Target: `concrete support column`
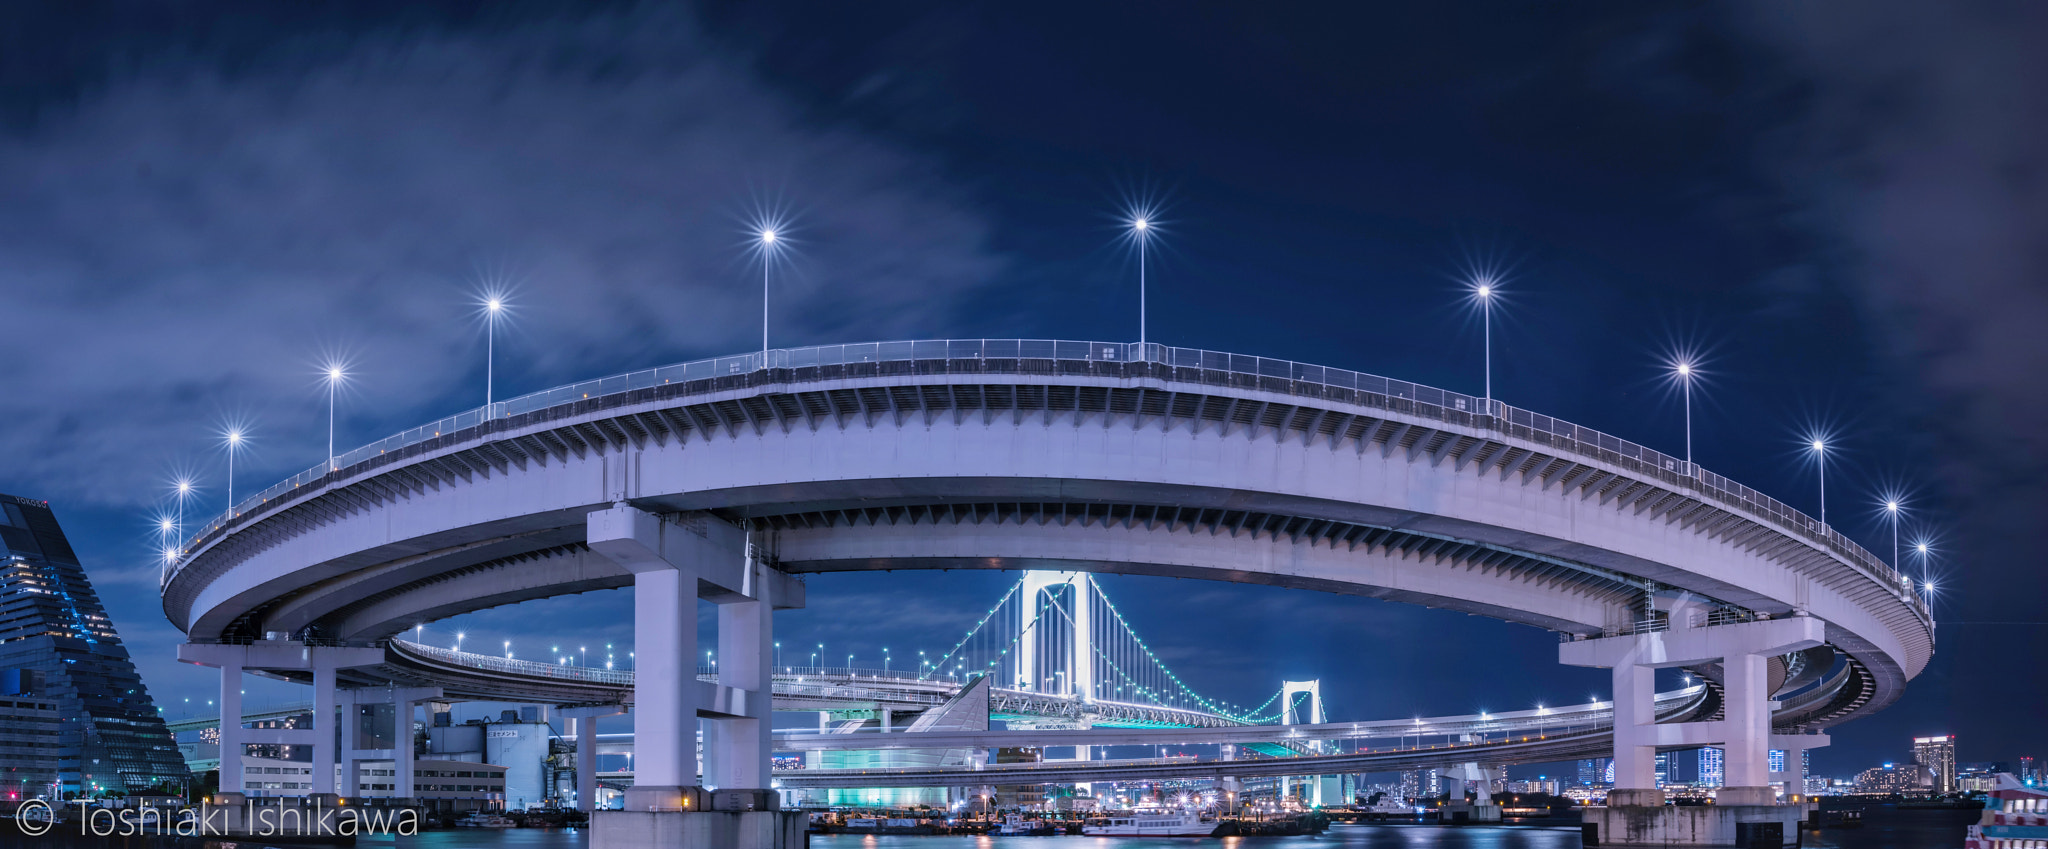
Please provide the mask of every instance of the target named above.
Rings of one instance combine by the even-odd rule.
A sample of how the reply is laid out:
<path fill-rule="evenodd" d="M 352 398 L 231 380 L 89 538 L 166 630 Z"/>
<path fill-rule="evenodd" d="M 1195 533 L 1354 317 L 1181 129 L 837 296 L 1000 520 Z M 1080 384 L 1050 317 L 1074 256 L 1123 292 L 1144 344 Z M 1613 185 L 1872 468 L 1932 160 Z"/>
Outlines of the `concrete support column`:
<path fill-rule="evenodd" d="M 1773 703 L 1768 692 L 1768 657 L 1754 654 L 1741 654 L 1724 657 L 1724 728 L 1721 736 L 1725 739 L 1724 788 L 1767 788 L 1769 781 L 1768 755 L 1770 736 L 1770 714 Z"/>
<path fill-rule="evenodd" d="M 1655 769 L 1656 742 L 1652 727 L 1655 723 L 1654 692 L 1654 670 L 1625 663 L 1613 668 L 1614 762 L 1615 788 L 1626 790 L 1656 790 Z"/>
<path fill-rule="evenodd" d="M 218 701 L 220 708 L 219 734 L 220 752 L 219 791 L 227 793 L 244 793 L 246 786 L 242 757 L 244 752 L 244 730 L 242 726 L 242 686 L 243 668 L 238 664 L 223 664 L 220 668 L 220 695 Z"/>
<path fill-rule="evenodd" d="M 395 778 L 393 795 L 399 798 L 412 798 L 416 796 L 416 763 L 415 742 L 413 734 L 413 717 L 417 701 L 400 695 L 394 706 L 394 766 Z"/>
<path fill-rule="evenodd" d="M 705 784 L 721 789 L 765 790 L 770 787 L 770 767 L 772 752 L 772 703 L 773 613 L 765 567 L 757 562 L 748 562 L 747 600 L 713 599 L 718 602 L 718 633 L 721 687 L 733 690 L 726 715 L 708 718 L 705 724 Z"/>
<path fill-rule="evenodd" d="M 694 578 L 674 568 L 639 572 L 635 576 L 635 637 L 634 772 L 635 784 L 656 787 L 696 786 L 695 763 L 697 712 L 695 661 L 697 650 L 697 597 Z"/>
<path fill-rule="evenodd" d="M 359 695 L 357 690 L 343 690 L 336 693 L 335 699 L 339 718 L 334 735 L 340 770 L 340 786 L 335 792 L 344 797 L 354 797 L 360 794 L 361 780 L 361 762 L 357 752 L 363 748 Z M 321 740 L 327 740 L 329 735 L 322 735 Z"/>
<path fill-rule="evenodd" d="M 594 717 L 578 718 L 576 768 L 577 809 L 587 813 L 595 810 L 597 791 L 597 742 L 596 721 Z"/>
<path fill-rule="evenodd" d="M 312 764 L 312 793 L 317 794 L 335 794 L 337 755 L 341 740 L 336 723 L 338 710 L 337 670 L 332 659 L 325 657 L 325 653 L 312 651 L 313 679 L 313 730 L 316 734 Z"/>
<path fill-rule="evenodd" d="M 593 551 L 619 564 L 634 576 L 635 681 L 634 724 L 634 790 L 628 808 L 634 810 L 681 810 L 688 800 L 682 789 L 698 786 L 695 770 L 699 683 L 696 679 L 698 575 L 663 556 L 663 536 L 671 529 L 658 517 L 623 504 L 590 514 L 587 522 L 588 544 Z"/>

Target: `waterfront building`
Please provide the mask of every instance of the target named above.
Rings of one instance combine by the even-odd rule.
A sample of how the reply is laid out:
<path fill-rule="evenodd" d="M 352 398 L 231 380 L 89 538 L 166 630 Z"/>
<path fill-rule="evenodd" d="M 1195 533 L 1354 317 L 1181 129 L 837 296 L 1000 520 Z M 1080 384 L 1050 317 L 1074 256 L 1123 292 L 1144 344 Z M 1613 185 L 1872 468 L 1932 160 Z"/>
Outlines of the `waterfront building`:
<path fill-rule="evenodd" d="M 1578 783 L 1588 787 L 1603 783 L 1611 783 L 1612 762 L 1611 758 L 1582 759 L 1578 764 Z"/>
<path fill-rule="evenodd" d="M 1938 793 L 1951 793 L 1956 791 L 1956 773 L 1954 751 L 1954 735 L 1915 737 L 1913 743 L 1913 762 L 1930 769 L 1934 779 L 1933 790 Z"/>
<path fill-rule="evenodd" d="M 165 786 L 183 788 L 190 777 L 176 743 L 157 711 L 128 654 L 47 502 L 0 494 L 0 702 L 14 705 L 0 710 L 0 789 L 21 799 L 33 795 L 130 795 Z"/>
<path fill-rule="evenodd" d="M 1887 763 L 1879 767 L 1866 770 L 1859 774 L 1853 787 L 1856 793 L 1897 795 L 1924 794 L 1934 790 L 1934 779 L 1932 771 L 1927 767 L 1918 763 L 1900 764 Z"/>
<path fill-rule="evenodd" d="M 1716 747 L 1707 747 L 1699 750 L 1698 784 L 1703 787 L 1718 788 L 1723 785 L 1724 765 L 1724 750 Z M 1782 752 L 1773 752 L 1778 756 L 1775 768 L 1781 769 L 1783 763 Z"/>

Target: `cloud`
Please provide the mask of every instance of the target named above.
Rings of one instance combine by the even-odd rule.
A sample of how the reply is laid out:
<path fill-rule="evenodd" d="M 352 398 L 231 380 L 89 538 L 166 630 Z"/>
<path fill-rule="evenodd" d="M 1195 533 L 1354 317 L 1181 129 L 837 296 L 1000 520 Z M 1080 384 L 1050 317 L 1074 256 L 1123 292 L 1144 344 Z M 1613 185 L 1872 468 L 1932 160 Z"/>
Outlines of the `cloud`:
<path fill-rule="evenodd" d="M 118 506 L 147 502 L 173 461 L 217 463 L 207 432 L 226 415 L 252 418 L 254 453 L 243 468 L 242 493 L 315 463 L 325 447 L 325 403 L 313 372 L 322 351 L 348 351 L 358 378 L 344 414 L 344 447 L 480 403 L 483 355 L 472 292 L 486 280 L 511 281 L 519 318 L 499 341 L 500 395 L 691 356 L 747 350 L 760 344 L 760 281 L 742 250 L 747 212 L 778 205 L 794 215 L 800 254 L 774 281 L 773 335 L 778 345 L 942 334 L 960 301 L 1002 271 L 984 218 L 917 152 L 823 118 L 714 45 L 681 13 L 644 10 L 473 29 L 372 31 L 342 45 L 281 43 L 260 59 L 232 67 L 171 54 L 44 111 L 0 142 L 0 301 L 10 354 L 0 398 L 0 454 L 9 460 L 8 486 L 43 497 Z"/>
<path fill-rule="evenodd" d="M 1782 84 L 1802 108 L 1761 150 L 1763 163 L 1801 210 L 1791 219 L 1836 259 L 1883 355 L 1903 379 L 1889 389 L 1898 407 L 1918 417 L 1933 435 L 1954 514 L 1963 517 L 1963 555 L 1979 559 L 2029 558 L 2048 543 L 2048 490 L 2039 483 L 2048 475 L 2048 409 L 2048 246 L 2048 161 L 2039 145 L 2048 130 L 2048 59 L 2037 43 L 2048 27 L 2048 7 L 2021 2 L 1951 6 L 1883 3 L 1752 4 L 1737 20 L 1740 32 L 1774 52 L 1787 74 Z M 2014 592 L 2012 586 L 1970 595 L 1975 611 L 2010 605 L 1983 618 L 2021 618 L 2044 588 L 2039 570 L 2022 570 L 2037 592 Z"/>

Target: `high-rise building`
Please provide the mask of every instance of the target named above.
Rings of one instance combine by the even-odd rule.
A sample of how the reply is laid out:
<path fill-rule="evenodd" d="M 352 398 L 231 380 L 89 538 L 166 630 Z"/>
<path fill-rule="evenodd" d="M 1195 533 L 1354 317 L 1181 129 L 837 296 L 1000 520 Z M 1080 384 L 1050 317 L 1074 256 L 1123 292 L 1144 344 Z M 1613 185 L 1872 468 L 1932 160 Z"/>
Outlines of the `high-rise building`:
<path fill-rule="evenodd" d="M 2036 784 L 2039 778 L 2036 772 L 2035 758 L 2031 756 L 2021 756 L 2020 761 L 2020 773 L 2016 777 L 2021 781 L 2030 786 Z"/>
<path fill-rule="evenodd" d="M 1655 779 L 1657 787 L 1662 788 L 1672 781 L 1670 752 L 1658 752 L 1655 756 Z"/>
<path fill-rule="evenodd" d="M 1585 786 L 1592 786 L 1603 782 L 1611 783 L 1611 758 L 1595 758 L 1578 761 L 1578 782 Z"/>
<path fill-rule="evenodd" d="M 1768 750 L 1768 767 L 1769 771 L 1775 773 L 1784 772 L 1786 768 L 1786 750 L 1778 749 Z"/>
<path fill-rule="evenodd" d="M 1956 776 L 1953 735 L 1928 737 L 1915 737 L 1913 743 L 1913 762 L 1928 768 L 1933 777 L 1933 790 L 1938 793 L 1951 793 L 1956 791 Z"/>
<path fill-rule="evenodd" d="M 39 742 L 26 746 L 0 742 L 0 796 L 119 795 L 164 785 L 181 786 L 189 776 L 177 745 L 157 711 L 74 552 L 46 502 L 0 494 L 0 706 L 0 726 L 42 727 Z"/>
<path fill-rule="evenodd" d="M 1699 785 L 1706 787 L 1722 787 L 1724 772 L 1724 750 L 1716 747 L 1706 747 L 1699 750 Z"/>

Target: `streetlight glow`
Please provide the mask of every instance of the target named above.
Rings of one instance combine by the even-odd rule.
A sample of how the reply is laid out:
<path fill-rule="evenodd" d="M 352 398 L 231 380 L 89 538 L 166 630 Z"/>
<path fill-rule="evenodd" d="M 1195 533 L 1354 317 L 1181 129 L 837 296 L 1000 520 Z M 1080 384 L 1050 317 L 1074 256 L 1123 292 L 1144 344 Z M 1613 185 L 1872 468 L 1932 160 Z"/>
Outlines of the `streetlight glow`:
<path fill-rule="evenodd" d="M 1491 370 L 1491 343 L 1492 307 L 1499 294 L 1498 280 L 1490 273 L 1480 272 L 1475 274 L 1468 284 L 1472 299 L 1478 303 L 1482 314 L 1483 338 L 1484 403 L 1483 414 L 1492 415 Z"/>
<path fill-rule="evenodd" d="M 505 291 L 494 286 L 480 293 L 480 299 L 477 303 L 486 326 L 487 343 L 486 370 L 486 415 L 494 402 L 495 338 L 501 320 L 509 314 L 510 304 Z"/>
<path fill-rule="evenodd" d="M 1811 451 L 1817 467 L 1820 504 L 1820 522 L 1823 527 L 1827 526 L 1825 489 L 1825 469 L 1826 453 L 1829 447 L 1827 437 L 1823 435 L 1814 435 L 1807 438 L 1808 449 Z"/>
<path fill-rule="evenodd" d="M 246 434 L 240 426 L 231 426 L 221 434 L 227 459 L 227 500 L 231 519 L 235 505 L 233 494 L 234 460 L 246 439 Z"/>
<path fill-rule="evenodd" d="M 330 471 L 334 471 L 337 467 L 335 459 L 336 455 L 335 446 L 337 395 L 339 386 L 347 376 L 344 363 L 331 360 L 324 371 L 329 397 L 329 414 L 328 454 Z"/>
<path fill-rule="evenodd" d="M 1136 202 L 1127 206 L 1123 215 L 1125 229 L 1125 238 L 1135 243 L 1138 255 L 1139 285 L 1139 358 L 1146 358 L 1147 344 L 1149 340 L 1148 325 L 1147 261 L 1151 234 L 1157 229 L 1156 208 L 1148 202 Z"/>

